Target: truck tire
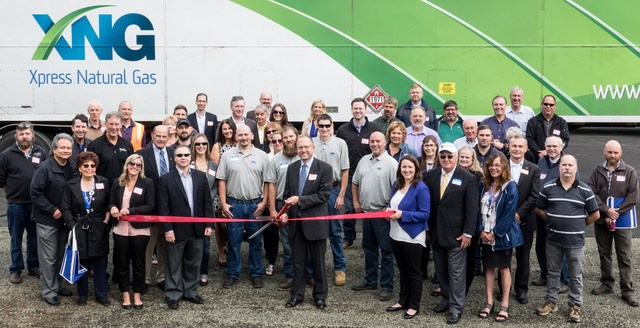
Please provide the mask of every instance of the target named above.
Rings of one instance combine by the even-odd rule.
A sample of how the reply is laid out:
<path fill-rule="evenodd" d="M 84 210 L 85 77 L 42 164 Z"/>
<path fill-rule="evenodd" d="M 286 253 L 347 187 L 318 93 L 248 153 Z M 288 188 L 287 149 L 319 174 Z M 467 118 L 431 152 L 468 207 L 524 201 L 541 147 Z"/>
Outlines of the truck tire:
<path fill-rule="evenodd" d="M 35 139 L 34 143 L 42 148 L 48 156 L 50 154 L 51 146 L 51 140 L 48 136 L 41 132 L 35 130 Z M 0 152 L 2 152 L 11 146 L 15 141 L 14 132 L 10 131 L 2 135 L 0 139 Z"/>

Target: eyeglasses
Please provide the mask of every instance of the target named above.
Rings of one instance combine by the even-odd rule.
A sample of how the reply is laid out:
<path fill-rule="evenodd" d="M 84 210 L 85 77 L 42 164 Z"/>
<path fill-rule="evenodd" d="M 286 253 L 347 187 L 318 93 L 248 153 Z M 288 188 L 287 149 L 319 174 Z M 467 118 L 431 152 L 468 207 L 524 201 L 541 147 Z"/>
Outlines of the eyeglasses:
<path fill-rule="evenodd" d="M 193 144 L 195 145 L 193 146 L 208 146 L 208 142 L 197 142 Z"/>
<path fill-rule="evenodd" d="M 140 168 L 142 167 L 142 164 L 140 163 L 129 162 L 128 165 L 130 166 L 134 166 Z"/>
<path fill-rule="evenodd" d="M 330 128 L 331 126 L 331 124 L 318 124 L 318 127 L 321 128 Z"/>
<path fill-rule="evenodd" d="M 548 107 L 552 107 L 556 105 L 555 103 L 542 103 L 543 106 Z"/>
<path fill-rule="evenodd" d="M 284 111 L 278 111 L 274 110 L 272 111 L 274 116 L 277 115 L 283 115 L 284 113 Z"/>
<path fill-rule="evenodd" d="M 278 131 L 276 130 L 269 130 L 265 132 L 267 133 L 265 134 L 269 135 L 274 133 Z"/>
<path fill-rule="evenodd" d="M 83 168 L 96 168 L 96 165 L 94 164 L 83 164 Z"/>
<path fill-rule="evenodd" d="M 190 155 L 189 153 L 185 153 L 177 154 L 176 152 L 175 156 L 180 158 L 183 157 L 189 157 Z"/>
<path fill-rule="evenodd" d="M 275 140 L 271 140 L 271 143 L 275 145 L 276 144 L 281 144 L 283 143 L 282 139 L 273 139 Z"/>
<path fill-rule="evenodd" d="M 445 159 L 449 159 L 450 160 L 454 158 L 454 156 L 452 155 L 440 155 L 439 158 L 443 160 Z"/>

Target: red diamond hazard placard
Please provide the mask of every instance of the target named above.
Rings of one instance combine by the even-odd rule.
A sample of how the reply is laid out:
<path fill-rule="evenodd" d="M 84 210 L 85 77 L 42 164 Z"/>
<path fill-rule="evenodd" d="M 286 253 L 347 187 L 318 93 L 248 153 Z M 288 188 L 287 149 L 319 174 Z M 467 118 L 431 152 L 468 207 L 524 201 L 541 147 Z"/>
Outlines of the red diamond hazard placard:
<path fill-rule="evenodd" d="M 364 97 L 367 104 L 372 110 L 376 114 L 380 112 L 383 106 L 385 101 L 388 97 L 388 95 L 381 87 L 376 84 L 372 88 Z"/>

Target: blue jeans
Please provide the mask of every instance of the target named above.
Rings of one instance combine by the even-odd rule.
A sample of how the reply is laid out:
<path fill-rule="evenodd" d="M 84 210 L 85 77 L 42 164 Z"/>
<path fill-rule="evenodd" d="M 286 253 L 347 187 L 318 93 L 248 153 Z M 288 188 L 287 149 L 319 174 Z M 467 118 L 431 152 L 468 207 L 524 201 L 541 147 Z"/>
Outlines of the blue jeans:
<path fill-rule="evenodd" d="M 343 222 L 344 240 L 348 242 L 351 246 L 356 238 L 356 219 L 344 219 Z M 354 213 L 353 203 L 352 196 L 352 188 L 351 190 L 352 182 L 352 177 L 350 174 L 348 181 L 347 188 L 345 194 L 345 213 L 348 214 Z"/>
<path fill-rule="evenodd" d="M 390 232 L 390 224 L 388 220 L 384 219 L 366 219 L 362 221 L 363 236 L 362 245 L 365 255 L 365 283 L 376 286 L 378 285 L 378 268 L 380 265 L 380 285 L 383 290 L 391 292 L 393 289 L 394 261 L 389 234 Z"/>
<path fill-rule="evenodd" d="M 9 267 L 9 272 L 20 272 L 25 269 L 22 251 L 23 236 L 25 231 L 27 232 L 27 267 L 30 272 L 39 267 L 37 247 L 36 223 L 31 218 L 31 203 L 15 203 L 9 202 L 7 208 L 8 228 L 10 236 L 10 246 L 11 264 Z"/>
<path fill-rule="evenodd" d="M 256 220 L 255 222 L 231 222 L 227 223 L 228 239 L 227 274 L 229 277 L 238 278 L 240 274 L 242 266 L 241 246 L 243 239 L 243 234 L 245 229 L 250 236 L 262 227 L 263 221 Z M 262 236 L 261 234 L 249 240 L 249 269 L 251 277 L 261 277 L 265 274 L 262 260 Z M 231 212 L 235 218 L 242 218 L 249 219 L 253 218 L 253 214 L 257 208 L 257 204 L 262 200 L 259 198 L 244 201 L 228 198 L 228 204 L 231 205 Z"/>
<path fill-rule="evenodd" d="M 293 262 L 290 243 L 289 242 L 288 231 L 288 227 L 279 227 L 280 239 L 282 244 L 283 264 L 283 272 L 286 279 L 293 279 Z M 276 210 L 280 210 L 284 203 L 282 200 L 276 200 Z"/>
<path fill-rule="evenodd" d="M 346 271 L 346 258 L 344 252 L 342 236 L 342 228 L 339 220 L 329 220 L 330 229 L 329 231 L 330 245 L 333 255 L 334 271 Z M 340 190 L 340 186 L 334 186 L 332 189 L 328 203 L 328 207 L 329 215 L 340 215 L 339 211 L 334 206 Z"/>

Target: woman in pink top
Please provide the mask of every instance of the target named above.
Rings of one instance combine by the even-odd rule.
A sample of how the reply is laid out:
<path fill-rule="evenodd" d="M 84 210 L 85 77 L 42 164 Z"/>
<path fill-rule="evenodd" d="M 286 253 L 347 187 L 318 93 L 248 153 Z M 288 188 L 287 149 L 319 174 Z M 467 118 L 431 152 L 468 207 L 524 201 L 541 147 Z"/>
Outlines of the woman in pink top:
<path fill-rule="evenodd" d="M 152 180 L 144 177 L 144 162 L 142 156 L 135 154 L 127 157 L 121 176 L 113 184 L 111 188 L 109 211 L 110 215 L 117 220 L 113 230 L 114 250 L 114 265 L 117 269 L 119 289 L 122 293 L 122 308 L 131 309 L 132 305 L 129 293 L 130 288 L 129 283 L 130 279 L 129 270 L 131 264 L 133 267 L 133 287 L 134 299 L 133 308 L 142 309 L 141 293 L 145 286 L 145 253 L 150 234 L 150 223 L 139 223 L 120 220 L 122 216 L 131 215 L 149 214 L 154 210 L 156 197 L 154 185 Z"/>

